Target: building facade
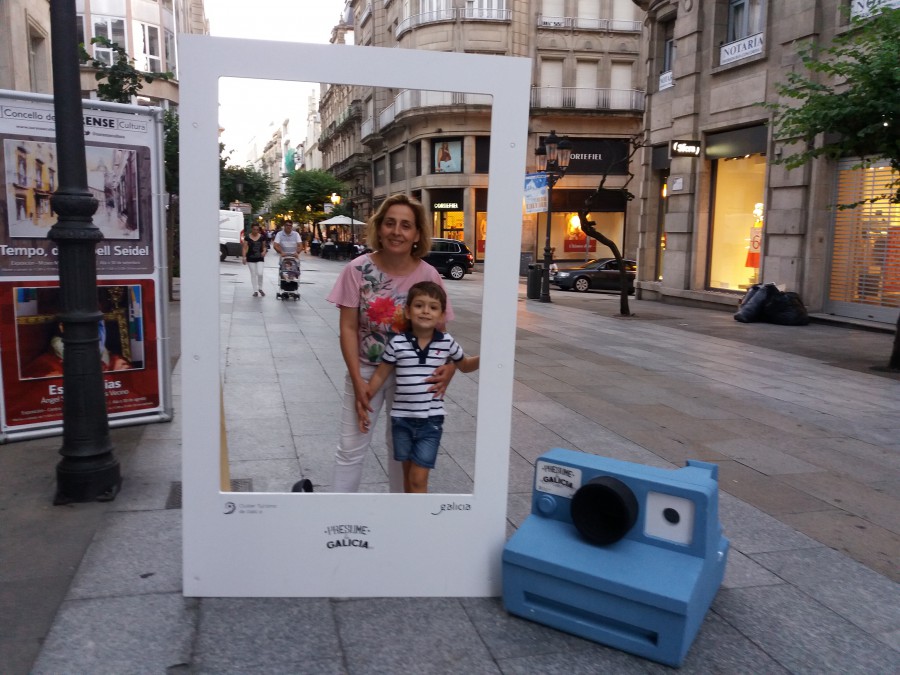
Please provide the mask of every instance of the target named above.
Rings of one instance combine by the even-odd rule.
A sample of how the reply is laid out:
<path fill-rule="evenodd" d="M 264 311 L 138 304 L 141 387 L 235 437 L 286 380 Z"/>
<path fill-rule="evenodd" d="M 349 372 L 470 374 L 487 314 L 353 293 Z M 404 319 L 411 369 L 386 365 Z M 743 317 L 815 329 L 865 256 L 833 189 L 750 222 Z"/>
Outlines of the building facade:
<path fill-rule="evenodd" d="M 735 306 L 739 297 L 755 282 L 773 282 L 800 295 L 811 311 L 894 324 L 900 304 L 900 207 L 881 201 L 849 210 L 836 210 L 833 205 L 871 198 L 891 179 L 889 166 L 855 169 L 853 157 L 841 162 L 822 159 L 792 171 L 772 161 L 792 151 L 773 134 L 766 102 L 780 102 L 775 85 L 800 64 L 797 44 L 810 41 L 826 45 L 837 35 L 850 29 L 850 16 L 868 13 L 867 4 L 845 0 L 811 0 L 787 3 L 764 0 L 634 0 L 647 15 L 646 113 L 647 142 L 642 167 L 638 297 L 688 303 L 716 303 Z"/>
<path fill-rule="evenodd" d="M 99 60 L 111 63 L 114 55 L 110 49 L 90 44 L 93 38 L 102 36 L 124 47 L 138 69 L 150 72 L 172 72 L 173 78 L 169 81 L 157 80 L 143 87 L 136 103 L 166 107 L 178 104 L 178 73 L 176 35 L 180 32 L 206 34 L 208 29 L 202 0 L 76 0 L 77 26 L 78 35 L 90 54 Z M 0 4 L 0 88 L 13 90 L 52 93 L 50 3 L 45 0 L 8 0 Z M 81 86 L 84 98 L 95 97 L 97 84 L 93 69 L 83 66 L 81 77 Z"/>
<path fill-rule="evenodd" d="M 641 131 L 643 104 L 642 12 L 629 0 L 348 0 L 344 24 L 352 28 L 355 48 L 378 47 L 449 51 L 533 58 L 534 68 L 530 109 L 528 171 L 536 170 L 534 151 L 551 131 L 573 142 L 573 159 L 568 172 L 554 189 L 549 239 L 558 260 L 579 260 L 612 254 L 582 234 L 575 214 L 606 174 L 606 188 L 622 187 L 630 180 L 627 158 L 630 139 Z M 490 98 L 466 92 L 446 92 L 437 81 L 433 91 L 394 90 L 354 85 L 324 86 L 321 104 L 322 132 L 319 142 L 325 168 L 349 185 L 356 218 L 365 217 L 388 195 L 403 191 L 421 200 L 433 219 L 435 236 L 463 239 L 481 262 L 488 259 L 486 240 L 491 111 Z M 590 217 L 629 256 L 637 250 L 636 203 L 613 198 L 596 206 Z M 522 254 L 541 257 L 547 228 L 545 214 L 522 214 Z"/>

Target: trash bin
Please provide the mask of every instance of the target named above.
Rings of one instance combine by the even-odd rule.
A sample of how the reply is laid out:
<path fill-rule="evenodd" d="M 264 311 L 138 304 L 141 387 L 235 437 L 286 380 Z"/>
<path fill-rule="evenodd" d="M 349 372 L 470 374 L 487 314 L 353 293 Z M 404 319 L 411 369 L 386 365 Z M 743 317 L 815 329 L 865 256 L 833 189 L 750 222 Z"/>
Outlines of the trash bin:
<path fill-rule="evenodd" d="M 526 285 L 526 295 L 527 299 L 540 299 L 543 269 L 543 264 L 529 264 Z"/>

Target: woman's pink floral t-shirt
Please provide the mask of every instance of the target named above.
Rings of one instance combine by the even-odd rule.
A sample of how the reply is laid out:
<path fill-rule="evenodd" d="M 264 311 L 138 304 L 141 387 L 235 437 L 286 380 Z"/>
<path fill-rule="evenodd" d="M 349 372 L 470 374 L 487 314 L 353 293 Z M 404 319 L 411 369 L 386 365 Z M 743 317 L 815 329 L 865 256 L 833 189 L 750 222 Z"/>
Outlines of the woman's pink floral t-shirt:
<path fill-rule="evenodd" d="M 403 312 L 409 288 L 420 281 L 433 281 L 443 286 L 440 276 L 432 265 L 420 261 L 418 266 L 411 274 L 404 276 L 388 275 L 376 266 L 367 253 L 353 260 L 344 267 L 327 299 L 339 307 L 357 307 L 359 312 L 359 353 L 361 361 L 376 364 L 380 362 L 382 353 L 392 337 L 406 329 L 406 320 Z M 454 317 L 449 298 L 444 320 L 448 322 Z"/>

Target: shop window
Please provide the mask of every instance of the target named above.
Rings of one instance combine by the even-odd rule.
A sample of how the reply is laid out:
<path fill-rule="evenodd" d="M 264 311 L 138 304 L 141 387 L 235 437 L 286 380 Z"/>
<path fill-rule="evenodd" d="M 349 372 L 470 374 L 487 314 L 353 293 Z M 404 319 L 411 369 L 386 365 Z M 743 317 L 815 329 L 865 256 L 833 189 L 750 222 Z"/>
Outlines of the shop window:
<path fill-rule="evenodd" d="M 879 312 L 878 308 L 900 308 L 900 205 L 891 203 L 888 197 L 891 193 L 890 184 L 898 176 L 886 162 L 865 168 L 856 168 L 856 161 L 846 160 L 840 165 L 835 202 L 846 203 L 870 200 L 853 209 L 835 210 L 828 299 L 832 303 L 850 303 L 868 306 L 859 317 L 890 321 L 890 312 Z"/>
<path fill-rule="evenodd" d="M 714 188 L 712 229 L 708 283 L 711 289 L 742 291 L 759 280 L 760 254 L 763 226 L 766 159 L 764 155 L 758 154 L 740 158 L 716 160 L 713 169 Z"/>

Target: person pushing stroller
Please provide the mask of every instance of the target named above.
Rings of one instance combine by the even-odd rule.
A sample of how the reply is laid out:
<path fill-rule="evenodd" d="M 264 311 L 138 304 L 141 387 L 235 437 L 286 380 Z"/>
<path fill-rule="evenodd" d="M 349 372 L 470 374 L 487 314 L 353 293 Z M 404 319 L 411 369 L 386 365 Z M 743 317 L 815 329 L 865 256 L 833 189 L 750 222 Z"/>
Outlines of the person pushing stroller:
<path fill-rule="evenodd" d="M 282 229 L 275 237 L 273 247 L 279 255 L 279 282 L 280 292 L 276 294 L 276 299 L 299 299 L 298 291 L 300 272 L 299 254 L 302 243 L 300 235 L 294 230 L 292 221 L 286 221 Z"/>

